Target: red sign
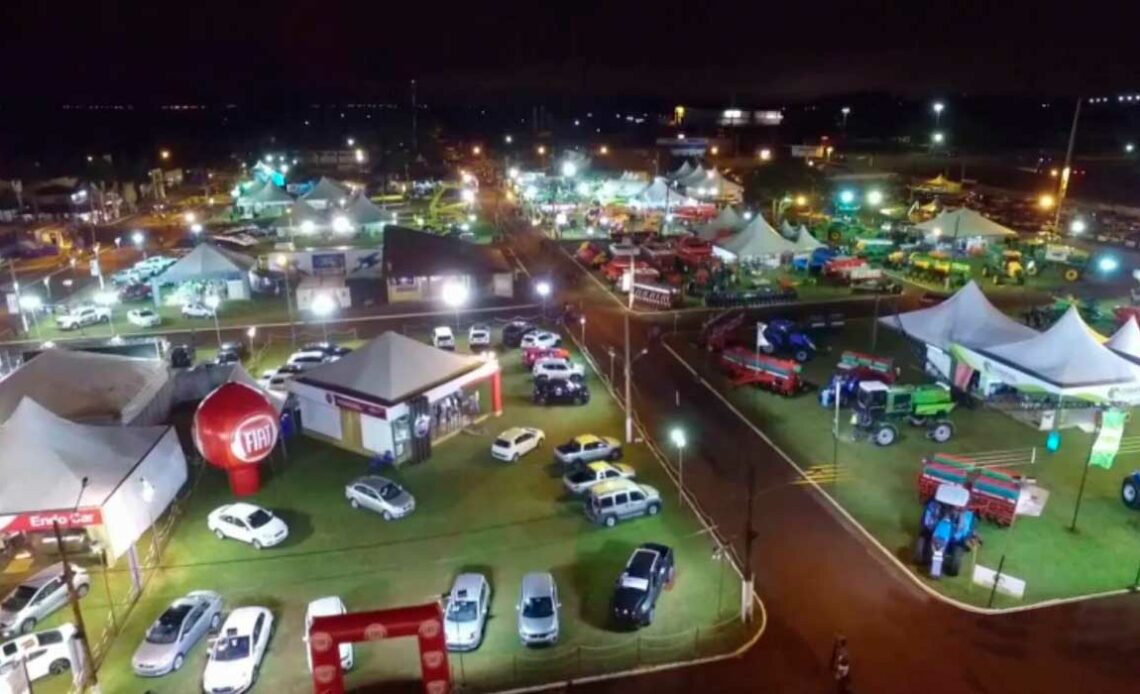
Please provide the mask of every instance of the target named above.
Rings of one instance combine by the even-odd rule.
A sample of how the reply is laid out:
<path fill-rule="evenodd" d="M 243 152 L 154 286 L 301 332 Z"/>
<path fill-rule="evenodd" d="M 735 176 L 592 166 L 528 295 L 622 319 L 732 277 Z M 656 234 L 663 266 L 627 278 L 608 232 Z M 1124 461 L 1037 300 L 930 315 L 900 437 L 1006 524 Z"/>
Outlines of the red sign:
<path fill-rule="evenodd" d="M 278 422 L 276 417 L 265 414 L 255 414 L 240 422 L 234 429 L 230 445 L 231 451 L 235 458 L 245 463 L 255 463 L 266 457 L 272 450 L 276 442 Z"/>
<path fill-rule="evenodd" d="M 48 511 L 18 514 L 13 516 L 0 516 L 0 531 L 9 532 L 34 532 L 52 530 L 53 523 L 57 522 L 62 529 L 85 528 L 102 524 L 101 510 L 96 508 L 74 510 Z"/>
<path fill-rule="evenodd" d="M 373 404 L 359 401 L 343 397 L 339 395 L 330 393 L 332 403 L 338 407 L 358 412 L 364 414 L 382 419 L 386 419 L 386 408 Z"/>

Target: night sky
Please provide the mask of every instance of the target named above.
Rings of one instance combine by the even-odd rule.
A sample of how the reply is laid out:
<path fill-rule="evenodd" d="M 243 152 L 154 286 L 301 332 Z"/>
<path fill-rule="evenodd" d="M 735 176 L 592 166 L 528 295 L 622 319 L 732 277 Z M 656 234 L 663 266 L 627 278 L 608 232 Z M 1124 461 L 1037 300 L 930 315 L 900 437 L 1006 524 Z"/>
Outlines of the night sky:
<path fill-rule="evenodd" d="M 392 2 L 340 3 L 329 0 L 201 2 L 39 2 L 4 2 L 0 52 L 6 85 L 0 99 L 91 100 L 241 99 L 250 97 L 381 98 L 405 91 L 406 80 L 416 77 L 426 98 L 457 101 L 478 96 L 501 98 L 618 96 L 741 102 L 877 90 L 924 94 L 952 91 L 1109 94 L 1140 90 L 1140 10 L 1118 7 L 1102 12 L 1091 3 L 1009 2 L 778 2 L 717 4 L 704 1 L 623 3 L 547 2 Z"/>

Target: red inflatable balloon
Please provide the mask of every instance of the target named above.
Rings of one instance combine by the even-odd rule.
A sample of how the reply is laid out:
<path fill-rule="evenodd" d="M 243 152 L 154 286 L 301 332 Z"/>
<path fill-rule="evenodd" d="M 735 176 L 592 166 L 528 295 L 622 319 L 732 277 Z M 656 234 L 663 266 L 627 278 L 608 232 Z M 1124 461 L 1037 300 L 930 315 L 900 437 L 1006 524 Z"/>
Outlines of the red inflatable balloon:
<path fill-rule="evenodd" d="M 220 386 L 203 399 L 195 412 L 193 426 L 193 437 L 198 450 L 207 462 L 227 471 L 232 492 L 238 496 L 248 496 L 256 493 L 260 488 L 259 463 L 272 452 L 279 434 L 278 413 L 266 395 L 256 387 L 231 381 Z"/>

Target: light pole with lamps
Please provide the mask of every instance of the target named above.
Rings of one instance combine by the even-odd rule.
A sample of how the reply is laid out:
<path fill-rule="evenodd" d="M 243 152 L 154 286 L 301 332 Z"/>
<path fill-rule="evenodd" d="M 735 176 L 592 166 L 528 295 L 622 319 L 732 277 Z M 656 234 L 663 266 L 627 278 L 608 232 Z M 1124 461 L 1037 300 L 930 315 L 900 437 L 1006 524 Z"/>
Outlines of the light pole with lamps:
<path fill-rule="evenodd" d="M 43 303 L 39 296 L 34 294 L 24 294 L 18 298 L 18 305 L 22 313 L 30 314 L 32 318 L 32 323 L 38 340 L 42 338 L 38 322 L 37 314 Z M 25 320 L 25 331 L 26 329 L 26 318 Z"/>
<path fill-rule="evenodd" d="M 251 358 L 255 350 L 254 349 L 254 339 L 257 333 L 257 326 L 251 326 L 247 329 L 246 334 L 249 340 L 249 349 Z"/>
<path fill-rule="evenodd" d="M 114 306 L 119 300 L 119 296 L 115 291 L 109 290 L 103 290 L 96 293 L 95 298 L 96 303 L 108 309 L 108 322 L 112 337 L 113 338 L 119 337 L 114 319 Z"/>
<path fill-rule="evenodd" d="M 327 293 L 319 293 L 312 301 L 310 308 L 313 314 L 321 319 L 321 323 L 324 341 L 328 343 L 328 335 L 327 318 L 337 309 L 337 302 Z"/>
<path fill-rule="evenodd" d="M 443 286 L 441 295 L 444 303 L 455 311 L 456 330 L 456 340 L 460 329 L 460 311 L 462 306 L 468 301 L 469 295 L 469 290 L 466 284 L 454 279 L 449 281 Z"/>
<path fill-rule="evenodd" d="M 136 231 L 132 233 L 131 240 L 139 250 L 143 253 L 144 259 L 147 257 L 147 252 L 145 246 L 145 235 L 140 231 Z"/>
<path fill-rule="evenodd" d="M 940 101 L 935 101 L 932 105 L 932 109 L 935 114 L 936 118 L 936 128 L 940 128 L 940 121 L 941 115 L 945 107 L 944 103 Z"/>
<path fill-rule="evenodd" d="M 542 309 L 541 317 L 541 321 L 545 323 L 546 315 L 546 306 L 547 300 L 552 291 L 551 284 L 547 281 L 543 280 L 536 283 L 535 288 L 536 293 L 540 296 Z"/>
<path fill-rule="evenodd" d="M 845 133 L 847 125 L 848 117 L 851 112 L 851 108 L 847 106 L 843 106 L 840 111 L 842 116 L 842 121 L 841 130 Z"/>
<path fill-rule="evenodd" d="M 684 431 L 679 428 L 673 428 L 670 433 L 670 438 L 678 452 L 678 468 L 679 490 L 679 500 L 683 501 L 684 493 L 683 466 L 683 454 L 687 441 Z"/>
<path fill-rule="evenodd" d="M 581 340 L 583 349 L 586 349 L 586 325 L 587 321 L 585 315 L 581 315 L 579 319 L 579 323 L 581 327 Z"/>
<path fill-rule="evenodd" d="M 217 341 L 220 350 L 222 342 L 220 332 L 220 327 L 218 315 L 218 311 L 221 302 L 219 298 L 215 293 L 205 297 L 204 304 L 210 310 L 214 321 Z"/>

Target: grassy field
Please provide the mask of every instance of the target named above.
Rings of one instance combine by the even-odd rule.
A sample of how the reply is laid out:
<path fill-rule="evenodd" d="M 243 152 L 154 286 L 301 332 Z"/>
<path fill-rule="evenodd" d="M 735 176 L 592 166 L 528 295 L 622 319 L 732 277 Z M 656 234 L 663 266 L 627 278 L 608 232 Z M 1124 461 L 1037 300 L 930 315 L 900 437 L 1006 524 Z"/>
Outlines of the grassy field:
<path fill-rule="evenodd" d="M 1090 468 L 1076 533 L 1070 531 L 1081 473 L 1092 437 L 1073 428 L 1063 432 L 1061 449 L 1053 455 L 1043 451 L 1046 436 L 994 410 L 958 408 L 951 417 L 957 430 L 954 439 L 940 446 L 926 439 L 922 430 L 904 427 L 900 441 L 888 449 L 852 439 L 849 412 L 842 413 L 837 469 L 832 467 L 831 412 L 820 407 L 814 392 L 790 399 L 750 388 L 733 389 L 707 354 L 680 339 L 672 345 L 751 419 L 760 422 L 769 436 L 816 479 L 882 544 L 909 565 L 921 510 L 916 484 L 922 456 L 940 451 L 963 454 L 1000 450 L 1037 451 L 1036 464 L 1017 468 L 1050 493 L 1042 517 L 1020 517 L 1010 530 L 983 521 L 978 528 L 984 545 L 970 556 L 962 576 L 927 582 L 946 595 L 976 605 L 987 605 L 990 589 L 970 582 L 974 563 L 994 569 L 1005 555 L 1004 572 L 1028 582 L 1024 601 L 998 594 L 994 606 L 1009 606 L 1131 587 L 1140 565 L 1140 514 L 1126 509 L 1119 499 L 1120 480 L 1137 465 L 1136 456 L 1122 455 L 1112 470 Z M 830 349 L 805 366 L 806 379 L 815 384 L 825 383 L 843 349 L 872 351 L 869 321 L 853 321 L 842 335 L 822 342 Z M 893 332 L 879 330 L 876 354 L 893 355 L 902 366 L 904 382 L 924 382 L 912 348 Z M 1132 421 L 1125 436 L 1140 435 L 1140 423 Z"/>
<path fill-rule="evenodd" d="M 640 479 L 661 489 L 666 511 L 658 517 L 634 520 L 609 531 L 593 527 L 582 516 L 580 502 L 565 495 L 550 459 L 551 446 L 581 432 L 620 435 L 620 411 L 599 386 L 589 407 L 541 409 L 528 403 L 529 383 L 515 353 L 504 356 L 505 413 L 438 446 L 429 461 L 399 469 L 394 476 L 417 496 L 417 511 L 409 518 L 391 523 L 346 505 L 342 485 L 366 470 L 364 458 L 303 437 L 290 441 L 288 460 L 275 457 L 264 472 L 264 487 L 254 501 L 276 510 L 291 526 L 287 543 L 260 553 L 245 545 L 219 541 L 205 530 L 205 516 L 212 509 L 231 500 L 223 474 L 208 467 L 188 503 L 154 579 L 113 644 L 101 671 L 104 691 L 192 692 L 204 666 L 204 648 L 199 644 L 178 674 L 142 684 L 129 670 L 129 658 L 146 627 L 172 599 L 196 588 L 221 590 L 230 606 L 260 604 L 272 608 L 279 623 L 257 690 L 306 691 L 308 683 L 301 635 L 306 602 L 324 595 L 340 595 L 353 611 L 418 603 L 439 598 L 459 571 L 478 570 L 491 578 L 494 594 L 486 640 L 477 652 L 451 658 L 455 680 L 478 690 L 594 673 L 730 650 L 746 636 L 733 618 L 739 599 L 739 581 L 729 565 L 712 559 L 712 544 L 691 514 L 677 507 L 675 492 L 643 446 L 628 447 L 625 459 L 637 468 Z M 656 623 L 637 634 L 610 631 L 606 618 L 613 582 L 634 546 L 649 540 L 671 544 L 678 553 L 678 579 L 661 604 Z M 562 601 L 562 640 L 555 648 L 529 652 L 518 645 L 513 606 L 522 574 L 536 570 L 552 571 L 559 585 Z M 359 647 L 349 686 L 417 680 L 418 670 L 410 643 Z M 547 445 L 514 465 L 492 461 L 487 451 L 493 435 L 512 425 L 538 426 L 547 432 Z M 267 350 L 262 356 L 268 365 L 278 354 Z"/>

